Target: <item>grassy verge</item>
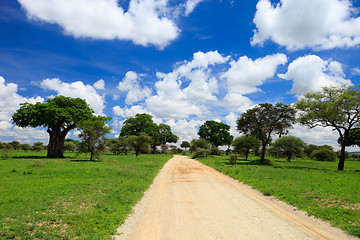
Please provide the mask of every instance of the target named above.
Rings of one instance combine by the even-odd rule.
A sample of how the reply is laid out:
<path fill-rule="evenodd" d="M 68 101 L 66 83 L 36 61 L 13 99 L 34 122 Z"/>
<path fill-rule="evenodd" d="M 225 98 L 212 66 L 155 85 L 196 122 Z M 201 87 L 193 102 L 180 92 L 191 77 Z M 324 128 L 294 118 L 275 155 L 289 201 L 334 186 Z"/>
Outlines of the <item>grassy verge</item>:
<path fill-rule="evenodd" d="M 229 157 L 225 156 L 216 156 L 203 159 L 199 159 L 199 161 L 221 172 L 252 186 L 267 195 L 275 196 L 280 199 L 295 206 L 299 209 L 307 211 L 309 214 L 323 219 L 355 236 L 360 237 L 360 196 L 359 192 L 360 174 L 360 161 L 347 161 L 345 164 L 345 171 L 341 172 L 336 171 L 337 167 L 337 163 L 333 162 L 322 162 L 300 159 L 296 159 L 289 163 L 281 159 L 271 159 L 271 164 L 264 166 L 260 166 L 256 157 L 252 157 L 247 161 L 239 161 L 236 167 L 229 165 Z"/>
<path fill-rule="evenodd" d="M 16 151 L 9 152 L 10 159 L 0 159 L 0 238 L 35 239 L 109 239 L 130 212 L 132 207 L 141 197 L 163 165 L 172 156 L 166 155 L 142 155 L 138 157 L 134 155 L 124 156 L 106 155 L 102 156 L 102 161 L 96 162 L 89 162 L 87 157 L 77 157 L 69 155 L 63 159 L 45 159 L 46 153 L 40 153 Z"/>

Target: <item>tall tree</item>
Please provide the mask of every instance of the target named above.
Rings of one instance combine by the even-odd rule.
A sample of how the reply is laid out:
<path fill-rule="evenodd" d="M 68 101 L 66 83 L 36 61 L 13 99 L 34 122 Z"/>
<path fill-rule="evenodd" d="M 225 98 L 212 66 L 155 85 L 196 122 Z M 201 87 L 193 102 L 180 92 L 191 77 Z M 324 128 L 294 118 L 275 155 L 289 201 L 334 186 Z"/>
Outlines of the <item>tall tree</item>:
<path fill-rule="evenodd" d="M 320 91 L 306 94 L 303 98 L 296 103 L 295 107 L 300 110 L 300 116 L 298 119 L 301 124 L 306 125 L 310 128 L 313 128 L 318 126 L 325 127 L 330 127 L 339 133 L 339 140 L 341 147 L 338 168 L 339 172 L 343 170 L 345 161 L 346 153 L 345 151 L 350 139 L 355 135 L 357 131 L 350 131 L 352 130 L 360 130 L 360 95 L 359 86 L 351 87 L 344 85 L 340 87 L 325 87 Z"/>
<path fill-rule="evenodd" d="M 165 124 L 159 124 L 159 140 L 162 145 L 165 145 L 167 143 L 176 143 L 178 141 L 179 137 L 171 132 L 171 127 Z"/>
<path fill-rule="evenodd" d="M 212 121 L 207 121 L 203 124 L 200 127 L 198 133 L 200 139 L 204 139 L 208 141 L 212 144 L 216 146 L 227 145 L 231 144 L 232 140 L 233 140 L 233 136 L 230 135 L 230 127 L 229 125 L 211 120 Z"/>
<path fill-rule="evenodd" d="M 237 121 L 237 129 L 240 133 L 249 134 L 255 136 L 260 139 L 262 144 L 261 153 L 261 157 L 260 164 L 265 164 L 265 155 L 266 147 L 269 143 L 273 134 L 283 134 L 287 132 L 287 130 L 291 128 L 295 121 L 295 110 L 289 105 L 284 104 L 280 102 L 274 105 L 268 103 L 264 103 L 246 111 L 246 112 L 241 115 Z"/>
<path fill-rule="evenodd" d="M 94 161 L 94 157 L 99 157 L 100 153 L 105 149 L 106 138 L 105 135 L 109 133 L 112 128 L 105 123 L 112 118 L 101 117 L 97 117 L 90 120 L 85 120 L 79 123 L 79 127 L 82 131 L 79 136 L 82 140 L 81 145 L 81 151 L 86 152 L 90 152 L 90 161 Z"/>
<path fill-rule="evenodd" d="M 58 96 L 43 103 L 29 104 L 31 103 L 23 103 L 20 108 L 15 113 L 12 118 L 13 122 L 20 127 L 46 127 L 49 134 L 49 140 L 47 157 L 55 158 L 59 158 L 63 157 L 63 148 L 65 137 L 69 131 L 76 128 L 81 121 L 89 119 L 93 116 L 93 111 L 83 99 L 66 97 L 62 96 Z"/>
<path fill-rule="evenodd" d="M 137 157 L 140 153 L 146 153 L 148 152 L 151 141 L 152 141 L 150 136 L 149 136 L 145 133 L 141 133 L 137 136 L 134 135 L 128 136 L 127 140 L 130 147 L 135 151 Z"/>
<path fill-rule="evenodd" d="M 245 156 L 245 160 L 249 159 L 248 158 L 248 156 L 251 150 L 253 150 L 255 151 L 259 149 L 261 144 L 259 139 L 256 138 L 252 136 L 244 136 L 236 138 L 235 138 L 232 144 L 236 152 L 243 153 Z"/>
<path fill-rule="evenodd" d="M 135 117 L 131 117 L 126 120 L 125 121 L 120 133 L 120 137 L 121 136 L 127 137 L 132 135 L 137 136 L 141 135 L 139 134 L 141 133 L 145 133 L 149 136 L 151 137 L 152 141 L 151 143 L 153 151 L 156 151 L 156 146 L 160 145 L 159 138 L 159 126 L 155 123 L 154 123 L 151 115 L 145 113 L 141 114 L 137 113 Z"/>

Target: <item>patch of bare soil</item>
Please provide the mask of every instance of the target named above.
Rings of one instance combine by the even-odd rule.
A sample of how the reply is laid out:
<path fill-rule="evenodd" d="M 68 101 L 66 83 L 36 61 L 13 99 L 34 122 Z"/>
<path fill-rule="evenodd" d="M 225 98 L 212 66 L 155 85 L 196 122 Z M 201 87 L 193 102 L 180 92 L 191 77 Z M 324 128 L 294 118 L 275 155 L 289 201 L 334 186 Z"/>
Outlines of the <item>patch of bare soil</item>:
<path fill-rule="evenodd" d="M 273 197 L 263 196 L 260 192 L 194 160 L 183 156 L 176 156 L 165 165 L 144 197 L 136 206 L 133 213 L 118 230 L 121 235 L 114 237 L 118 239 L 148 240 L 157 239 L 185 240 L 190 239 L 262 239 L 272 239 L 276 240 L 283 239 L 332 239 L 336 240 L 343 239 L 359 239 L 349 236 L 339 229 L 332 227 L 326 222 L 307 216 L 303 211 L 298 211 L 293 207 Z"/>

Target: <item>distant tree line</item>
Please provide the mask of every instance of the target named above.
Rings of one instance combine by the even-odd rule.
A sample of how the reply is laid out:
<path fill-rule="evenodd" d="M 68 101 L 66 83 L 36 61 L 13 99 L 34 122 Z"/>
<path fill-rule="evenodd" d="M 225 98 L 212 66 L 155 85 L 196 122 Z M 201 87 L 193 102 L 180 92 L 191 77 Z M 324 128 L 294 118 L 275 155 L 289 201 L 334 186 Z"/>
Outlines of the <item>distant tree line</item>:
<path fill-rule="evenodd" d="M 272 104 L 268 103 L 261 103 L 243 113 L 237 120 L 237 131 L 244 136 L 235 139 L 231 136 L 229 125 L 213 120 L 205 121 L 200 127 L 198 133 L 200 139 L 194 139 L 190 142 L 183 141 L 180 145 L 184 150 L 168 143 L 176 143 L 179 139 L 166 124 L 156 124 L 150 114 L 138 114 L 125 120 L 118 138 L 107 139 L 105 135 L 111 132 L 111 128 L 106 124 L 111 118 L 107 117 L 95 116 L 93 111 L 83 99 L 58 96 L 43 103 L 30 104 L 25 102 L 15 113 L 12 118 L 13 122 L 20 127 L 45 127 L 49 135 L 49 143 L 47 147 L 47 157 L 63 157 L 64 151 L 75 151 L 90 152 L 91 160 L 104 151 L 109 151 L 115 154 L 127 153 L 131 151 L 138 155 L 142 153 L 178 153 L 189 150 L 193 153 L 193 157 L 199 157 L 222 153 L 218 146 L 227 146 L 226 154 L 233 152 L 244 154 L 246 160 L 251 152 L 260 156 L 260 164 L 266 164 L 266 151 L 273 155 L 284 157 L 290 162 L 293 157 L 304 155 L 320 160 L 333 160 L 339 157 L 338 170 L 342 172 L 347 155 L 346 147 L 360 144 L 360 96 L 359 86 L 350 86 L 344 85 L 340 87 L 325 87 L 320 91 L 304 95 L 299 101 L 292 105 L 281 103 Z M 311 128 L 318 127 L 330 127 L 339 134 L 338 142 L 341 149 L 337 155 L 332 148 L 305 144 L 302 140 L 292 136 L 286 136 L 296 122 Z M 0 148 L 5 149 L 39 150 L 45 147 L 41 144 L 37 143 L 32 146 L 14 141 L 6 144 L 0 144 Z M 79 129 L 82 142 L 66 141 L 66 134 L 73 129 Z M 278 138 L 273 141 L 274 136 Z"/>

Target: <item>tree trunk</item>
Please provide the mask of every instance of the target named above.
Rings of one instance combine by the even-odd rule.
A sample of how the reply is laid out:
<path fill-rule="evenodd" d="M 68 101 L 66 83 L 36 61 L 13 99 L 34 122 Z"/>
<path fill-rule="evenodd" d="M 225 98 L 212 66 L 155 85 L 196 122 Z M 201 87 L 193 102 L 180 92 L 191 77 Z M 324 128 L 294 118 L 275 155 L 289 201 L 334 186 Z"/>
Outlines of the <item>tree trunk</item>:
<path fill-rule="evenodd" d="M 344 141 L 342 141 L 340 154 L 338 166 L 338 171 L 343 171 L 344 167 L 345 157 L 345 149 L 346 147 Z"/>
<path fill-rule="evenodd" d="M 49 136 L 49 141 L 47 155 L 48 158 L 63 158 L 63 148 L 66 134 L 63 133 L 65 132 L 61 132 L 60 128 L 56 129 L 56 128 L 52 130 L 48 130 Z"/>
<path fill-rule="evenodd" d="M 260 165 L 264 165 L 265 163 L 265 155 L 266 147 L 266 143 L 263 142 L 262 144 L 261 157 L 260 161 Z"/>

